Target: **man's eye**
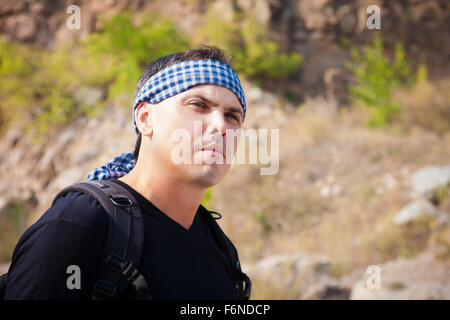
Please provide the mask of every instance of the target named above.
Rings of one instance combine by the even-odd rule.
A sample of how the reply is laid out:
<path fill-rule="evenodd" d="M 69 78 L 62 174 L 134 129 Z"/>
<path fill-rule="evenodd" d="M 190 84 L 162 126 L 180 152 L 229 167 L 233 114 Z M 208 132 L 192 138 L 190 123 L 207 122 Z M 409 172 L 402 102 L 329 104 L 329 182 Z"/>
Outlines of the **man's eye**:
<path fill-rule="evenodd" d="M 230 113 L 227 115 L 234 119 L 238 121 L 239 121 L 239 119 L 235 114 L 231 113 Z"/>
<path fill-rule="evenodd" d="M 205 104 L 196 102 L 195 102 L 191 103 L 191 104 L 201 108 L 203 109 L 207 109 L 207 106 Z"/>

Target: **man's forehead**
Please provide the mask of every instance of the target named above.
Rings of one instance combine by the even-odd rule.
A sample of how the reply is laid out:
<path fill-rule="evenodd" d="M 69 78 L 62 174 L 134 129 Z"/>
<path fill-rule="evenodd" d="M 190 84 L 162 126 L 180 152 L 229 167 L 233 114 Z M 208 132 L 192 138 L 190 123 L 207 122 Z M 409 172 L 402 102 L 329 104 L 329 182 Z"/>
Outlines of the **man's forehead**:
<path fill-rule="evenodd" d="M 240 102 L 238 98 L 234 92 L 228 88 L 219 85 L 209 84 L 204 85 L 197 85 L 185 91 L 180 94 L 180 98 L 183 100 L 187 99 L 191 97 L 201 97 L 205 98 L 214 104 L 220 105 L 221 104 L 231 104 L 238 107 L 242 107 Z M 217 95 L 220 94 L 220 96 Z"/>

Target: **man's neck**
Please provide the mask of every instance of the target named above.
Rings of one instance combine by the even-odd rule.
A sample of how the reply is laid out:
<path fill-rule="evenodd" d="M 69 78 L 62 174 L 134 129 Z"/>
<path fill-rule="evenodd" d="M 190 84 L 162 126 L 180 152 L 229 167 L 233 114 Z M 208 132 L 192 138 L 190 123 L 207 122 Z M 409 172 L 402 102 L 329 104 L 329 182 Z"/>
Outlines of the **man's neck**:
<path fill-rule="evenodd" d="M 138 161 L 135 167 L 126 175 L 118 179 L 127 184 L 138 192 L 151 202 L 169 217 L 177 222 L 186 229 L 190 228 L 193 222 L 196 213 L 206 190 L 190 185 L 184 184 L 179 181 L 175 181 L 165 174 L 161 174 L 165 170 L 154 170 L 147 168 L 143 170 Z"/>

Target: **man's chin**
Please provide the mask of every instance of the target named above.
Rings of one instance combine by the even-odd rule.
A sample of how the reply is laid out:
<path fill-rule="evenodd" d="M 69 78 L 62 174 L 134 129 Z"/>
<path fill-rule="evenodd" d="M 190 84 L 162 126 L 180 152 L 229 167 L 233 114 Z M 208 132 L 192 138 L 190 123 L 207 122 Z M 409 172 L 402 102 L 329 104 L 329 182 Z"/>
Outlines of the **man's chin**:
<path fill-rule="evenodd" d="M 212 187 L 221 181 L 225 174 L 228 172 L 229 166 L 216 164 L 204 164 L 200 165 L 194 165 L 197 167 L 193 169 L 192 176 L 194 183 L 200 184 L 206 188 Z"/>

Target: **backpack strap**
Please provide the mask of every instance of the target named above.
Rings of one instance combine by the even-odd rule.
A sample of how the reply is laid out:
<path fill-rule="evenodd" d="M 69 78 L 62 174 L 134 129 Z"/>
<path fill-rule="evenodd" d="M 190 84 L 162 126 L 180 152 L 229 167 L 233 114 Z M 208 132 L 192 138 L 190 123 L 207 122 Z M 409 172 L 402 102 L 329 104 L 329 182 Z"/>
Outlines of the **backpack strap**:
<path fill-rule="evenodd" d="M 6 291 L 7 283 L 8 273 L 3 273 L 5 274 L 0 275 L 0 300 L 4 300 L 5 293 Z"/>
<path fill-rule="evenodd" d="M 232 272 L 233 280 L 233 284 L 237 298 L 240 300 L 249 300 L 251 293 L 251 280 L 246 274 L 242 272 L 240 265 L 238 254 L 236 249 L 229 238 L 225 234 L 216 221 L 221 218 L 221 214 L 217 212 L 213 211 L 209 211 L 201 205 L 200 208 L 200 212 L 205 216 L 214 237 L 221 248 L 227 255 L 229 259 Z M 216 217 L 212 216 L 215 215 Z"/>
<path fill-rule="evenodd" d="M 127 190 L 118 184 L 107 180 L 100 181 L 90 181 L 76 184 L 65 188 L 58 193 L 53 200 L 52 206 L 58 198 L 72 191 L 82 192 L 93 196 L 102 206 L 108 213 L 108 226 L 103 254 L 103 258 L 104 264 L 102 264 L 100 277 L 95 284 L 93 291 L 92 298 L 97 300 L 102 299 L 113 299 L 119 297 L 122 292 L 127 288 L 130 283 L 136 291 L 138 299 L 151 299 L 150 291 L 144 277 L 138 271 L 137 266 L 140 262 L 144 236 L 142 215 L 135 199 Z"/>
<path fill-rule="evenodd" d="M 146 280 L 138 270 L 141 260 L 141 255 L 143 250 L 144 234 L 144 226 L 142 214 L 139 206 L 133 195 L 125 188 L 113 179 L 102 181 L 102 183 L 114 188 L 131 201 L 132 205 L 130 206 L 131 214 L 130 216 L 134 218 L 134 222 L 132 225 L 132 235 L 129 239 L 129 251 L 127 260 L 119 261 L 119 266 L 127 282 L 122 282 L 126 285 L 119 288 L 119 295 L 129 283 L 136 291 L 138 300 L 150 300 L 152 297 Z"/>

